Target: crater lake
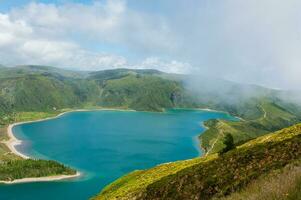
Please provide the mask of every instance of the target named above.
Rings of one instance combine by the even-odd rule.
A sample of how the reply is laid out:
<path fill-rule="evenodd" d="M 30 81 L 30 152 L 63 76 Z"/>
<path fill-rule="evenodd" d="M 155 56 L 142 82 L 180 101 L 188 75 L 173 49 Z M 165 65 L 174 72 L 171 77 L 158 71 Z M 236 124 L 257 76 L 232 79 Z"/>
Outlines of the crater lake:
<path fill-rule="evenodd" d="M 88 199 L 100 192 L 103 187 L 120 177 L 134 170 L 145 169 L 163 163 L 192 158 L 203 155 L 199 145 L 198 136 L 206 129 L 202 126 L 202 122 L 211 119 L 218 119 L 235 120 L 235 118 L 226 113 L 200 110 L 193 110 L 173 109 L 162 113 L 106 110 L 100 111 L 75 112 L 67 113 L 59 117 L 49 120 L 29 123 L 18 125 L 13 128 L 14 135 L 19 139 L 23 141 L 22 145 L 17 146 L 17 150 L 33 158 L 38 158 L 55 160 L 76 169 L 82 173 L 81 177 L 75 179 L 49 182 L 42 182 L 26 183 L 10 185 L 0 185 L 0 199 L 11 200 L 17 199 L 28 200 L 64 200 L 68 199 L 79 200 Z"/>

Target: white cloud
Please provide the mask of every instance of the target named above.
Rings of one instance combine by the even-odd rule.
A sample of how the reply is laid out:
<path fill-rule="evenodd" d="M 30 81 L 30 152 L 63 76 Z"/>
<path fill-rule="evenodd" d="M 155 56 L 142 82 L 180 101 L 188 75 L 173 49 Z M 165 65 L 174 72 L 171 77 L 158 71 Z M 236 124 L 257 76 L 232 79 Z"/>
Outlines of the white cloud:
<path fill-rule="evenodd" d="M 16 8 L 5 14 L 0 14 L 0 50 L 1 62 L 8 65 L 25 64 L 56 65 L 54 66 L 65 67 L 84 70 L 98 70 L 110 68 L 125 67 L 136 67 L 137 63 L 129 64 L 125 57 L 105 52 L 97 52 L 83 48 L 85 42 L 88 41 L 101 46 L 105 42 L 124 46 L 128 49 L 141 52 L 162 52 L 175 47 L 175 43 L 168 28 L 163 19 L 143 13 L 132 10 L 127 7 L 126 1 L 120 0 L 110 0 L 106 1 L 96 1 L 90 5 L 72 3 L 60 5 L 37 3 L 30 3 L 24 7 Z M 175 61 L 170 64 L 166 63 L 162 63 L 158 61 L 154 63 L 158 69 L 169 71 L 176 72 L 180 71 L 181 64 Z M 153 68 L 148 58 L 145 62 L 138 65 L 141 67 Z"/>
<path fill-rule="evenodd" d="M 113 67 L 120 67 L 126 64 L 125 58 L 118 56 L 108 54 L 91 52 L 83 49 L 76 43 L 58 39 L 52 39 L 40 37 L 35 37 L 35 32 L 36 30 L 25 21 L 17 19 L 13 20 L 8 15 L 0 14 L 0 29 L 2 30 L 0 33 L 0 55 L 3 63 L 11 65 L 18 64 L 32 64 L 51 65 L 82 69 L 85 70 L 96 70 Z"/>
<path fill-rule="evenodd" d="M 301 1 L 297 0 L 284 1 L 280 0 L 225 0 L 221 2 L 206 0 L 202 1 L 194 0 L 168 0 L 160 2 L 160 9 L 155 10 L 131 6 L 126 0 L 107 0 L 101 1 L 97 0 L 90 4 L 72 3 L 58 4 L 30 3 L 23 7 L 15 8 L 8 12 L 0 14 L 0 48 L 1 64 L 42 64 L 81 69 L 96 70 L 117 67 L 129 67 L 152 68 L 170 72 L 183 73 L 191 72 L 210 75 L 239 81 L 256 83 L 281 88 L 300 88 L 301 60 L 300 54 L 301 50 Z M 153 3 L 143 2 L 145 6 Z"/>
<path fill-rule="evenodd" d="M 12 19 L 17 20 L 22 19 L 33 28 L 37 37 L 45 36 L 50 37 L 69 37 L 73 35 L 80 35 L 92 40 L 100 42 L 110 42 L 125 46 L 130 49 L 151 52 L 160 52 L 171 49 L 176 47 L 176 40 L 171 32 L 168 25 L 162 17 L 145 13 L 130 9 L 124 0 L 108 0 L 106 1 L 95 1 L 90 5 L 71 3 L 58 6 L 57 5 L 38 3 L 31 3 L 23 8 L 15 9 L 9 13 Z"/>
<path fill-rule="evenodd" d="M 36 36 L 41 33 L 39 29 L 35 28 L 38 24 L 32 22 L 28 24 L 30 20 L 26 21 L 16 18 L 12 18 L 8 15 L 0 14 L 0 28 L 3 32 L 0 32 L 0 55 L 4 63 L 9 65 L 20 64 L 29 64 L 52 65 L 75 69 L 88 70 L 100 70 L 104 69 L 128 67 L 133 68 L 142 68 L 146 69 L 153 68 L 167 72 L 180 73 L 187 73 L 191 66 L 187 63 L 183 63 L 174 60 L 168 61 L 164 61 L 157 57 L 150 57 L 135 64 L 129 64 L 125 57 L 104 53 L 96 53 L 82 49 L 78 44 L 58 38 L 50 39 L 44 35 Z M 36 4 L 31 4 L 29 10 L 36 10 Z M 39 27 L 45 27 L 43 24 L 39 18 Z M 35 19 L 38 16 L 30 14 L 31 18 Z M 51 5 L 51 10 L 54 8 Z"/>
<path fill-rule="evenodd" d="M 222 77 L 242 82 L 254 83 L 279 88 L 286 88 L 295 89 L 301 87 L 301 79 L 297 77 L 301 72 L 301 59 L 300 55 L 301 49 L 301 1 L 297 0 L 291 0 L 287 1 L 279 0 L 234 0 L 214 1 L 206 0 L 204 1 L 188 1 L 193 3 L 187 7 L 176 7 L 179 9 L 176 15 L 176 22 L 173 26 L 175 32 L 184 37 L 185 42 L 183 46 L 184 50 L 177 55 L 190 61 L 193 65 L 198 66 L 199 73 Z M 190 20 L 188 25 L 184 23 L 177 23 L 182 18 Z"/>

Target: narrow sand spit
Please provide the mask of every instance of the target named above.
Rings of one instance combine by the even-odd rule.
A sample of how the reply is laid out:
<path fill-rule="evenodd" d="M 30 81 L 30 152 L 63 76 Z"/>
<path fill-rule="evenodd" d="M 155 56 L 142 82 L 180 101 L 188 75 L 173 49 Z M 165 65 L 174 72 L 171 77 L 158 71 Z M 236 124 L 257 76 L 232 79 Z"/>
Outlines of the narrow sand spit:
<path fill-rule="evenodd" d="M 136 111 L 134 110 L 128 110 L 116 109 L 106 108 L 102 108 L 100 109 L 92 109 L 94 110 L 86 109 L 80 109 L 68 111 L 61 113 L 56 116 L 43 119 L 36 120 L 23 122 L 13 123 L 15 124 L 10 124 L 7 129 L 7 133 L 9 138 L 10 139 L 2 143 L 7 145 L 11 152 L 18 156 L 22 157 L 24 159 L 30 159 L 30 157 L 20 152 L 16 149 L 16 146 L 21 145 L 22 141 L 18 139 L 14 136 L 13 131 L 12 131 L 14 126 L 29 123 L 43 121 L 57 118 L 67 113 L 78 112 L 82 112 L 102 110 L 105 111 L 105 110 L 110 111 Z M 12 180 L 14 181 L 0 181 L 0 183 L 9 184 L 23 183 L 32 182 L 38 182 L 55 181 L 69 179 L 75 178 L 81 176 L 81 172 L 78 172 L 74 175 L 62 175 L 43 177 L 27 178 Z"/>
<path fill-rule="evenodd" d="M 81 175 L 78 171 L 75 175 L 62 175 L 52 176 L 44 177 L 28 178 L 18 179 L 11 181 L 0 181 L 0 183 L 9 184 L 25 183 L 32 182 L 42 182 L 53 181 L 57 181 L 62 180 L 75 178 L 80 176 Z"/>

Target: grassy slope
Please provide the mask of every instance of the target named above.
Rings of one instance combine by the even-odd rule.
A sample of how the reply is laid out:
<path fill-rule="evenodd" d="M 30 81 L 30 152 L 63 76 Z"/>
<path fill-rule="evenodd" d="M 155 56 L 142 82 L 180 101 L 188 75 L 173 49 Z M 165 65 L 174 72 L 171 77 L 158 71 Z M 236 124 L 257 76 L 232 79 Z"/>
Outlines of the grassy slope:
<path fill-rule="evenodd" d="M 181 86 L 175 81 L 160 77 L 163 73 L 153 70 L 128 70 L 124 69 L 103 71 L 82 75 L 71 72 L 65 70 L 59 71 L 59 69 L 46 67 L 35 66 L 24 66 L 24 67 L 0 69 L 0 124 L 7 124 L 7 118 L 11 117 L 10 114 L 17 112 L 31 111 L 46 112 L 50 112 L 55 109 L 70 108 L 81 108 L 88 105 L 93 106 L 100 106 L 126 108 L 149 111 L 161 111 L 165 108 L 169 108 L 175 106 L 176 101 L 171 94 L 181 93 Z"/>
<path fill-rule="evenodd" d="M 301 123 L 294 126 L 269 134 L 250 141 L 221 156 L 217 156 L 217 154 L 212 154 L 202 158 L 198 158 L 186 161 L 181 161 L 168 164 L 164 164 L 148 170 L 134 172 L 119 179 L 105 188 L 95 199 L 148 199 L 208 199 L 214 197 L 222 196 L 239 190 L 245 187 L 252 181 L 263 175 L 278 169 L 282 168 L 288 164 L 301 159 Z"/>
<path fill-rule="evenodd" d="M 116 80 L 111 80 L 107 81 L 105 86 L 103 90 L 101 104 L 102 106 L 117 107 L 122 107 L 122 106 L 137 110 L 161 111 L 165 108 L 170 108 L 174 106 L 171 95 L 171 93 L 180 90 L 179 86 L 176 82 L 165 80 L 159 77 L 145 76 L 138 77 L 135 75 L 130 75 Z"/>
<path fill-rule="evenodd" d="M 54 161 L 44 161 L 24 160 L 12 154 L 3 142 L 8 139 L 6 133 L 8 124 L 21 121 L 28 121 L 50 117 L 57 115 L 62 108 L 75 108 L 96 107 L 99 105 L 107 105 L 110 101 L 114 107 L 133 107 L 143 110 L 160 110 L 167 105 L 165 102 L 171 103 L 165 92 L 166 88 L 170 88 L 171 83 L 156 76 L 152 77 L 153 74 L 161 74 L 153 70 L 137 70 L 132 72 L 128 70 L 115 70 L 96 73 L 92 73 L 88 79 L 89 74 L 73 72 L 50 67 L 34 66 L 21 66 L 16 68 L 0 67 L 0 169 L 0 179 L 13 179 L 23 177 L 50 175 L 56 174 L 64 171 L 69 174 L 75 174 L 74 170 L 65 167 Z M 143 89 L 149 91 L 157 100 L 152 105 L 148 99 L 151 96 L 144 97 L 142 91 L 126 97 L 124 92 L 127 88 L 120 86 L 125 85 L 133 92 L 141 85 L 144 85 Z M 111 91 L 115 92 L 118 91 L 123 98 L 128 98 L 131 103 L 123 102 L 118 106 L 115 96 L 109 95 Z M 156 86 L 163 91 L 162 95 L 154 95 Z M 33 171 L 27 170 L 28 163 L 32 167 Z M 125 77 L 125 79 L 118 79 L 115 77 Z M 115 98 L 113 102 L 109 98 Z M 101 96 L 102 93 L 108 96 Z M 137 71 L 141 74 L 137 76 Z M 15 169 L 10 171 L 7 169 Z M 103 82 L 108 80 L 108 83 Z"/>
<path fill-rule="evenodd" d="M 137 70 L 121 69 L 87 73 L 88 72 L 76 72 L 49 67 L 37 66 L 21 66 L 14 68 L 0 67 L 0 133 L 6 130 L 5 127 L 10 123 L 30 119 L 31 117 L 43 118 L 43 115 L 54 115 L 59 110 L 63 108 L 73 108 L 94 107 L 103 106 L 108 107 L 129 108 L 138 110 L 157 111 L 161 111 L 166 108 L 177 107 L 191 108 L 208 107 L 225 111 L 243 118 L 247 121 L 237 122 L 213 121 L 206 125 L 212 128 L 202 136 L 203 147 L 213 153 L 219 150 L 222 146 L 220 140 L 225 132 L 231 132 L 234 136 L 236 142 L 239 143 L 269 132 L 275 130 L 285 127 L 299 120 L 297 113 L 301 113 L 297 108 L 295 104 L 289 104 L 285 102 L 280 102 L 270 98 L 274 92 L 266 89 L 250 86 L 246 88 L 234 83 L 227 83 L 220 81 L 222 85 L 229 84 L 229 91 L 225 92 L 232 97 L 231 101 L 224 101 L 223 94 L 216 94 L 216 89 L 214 92 L 206 91 L 200 95 L 202 98 L 197 98 L 198 95 L 191 92 L 185 89 L 181 81 L 183 76 L 166 74 L 155 70 Z M 246 90 L 253 90 L 257 91 L 264 96 L 256 99 L 249 99 L 233 103 L 232 100 L 239 99 L 241 92 Z M 4 146 L 0 144 L 0 152 L 7 152 Z M 0 134 L 0 138 L 5 139 L 5 134 Z M 264 118 L 263 107 L 267 114 Z M 28 115 L 26 119 L 23 116 Z M 33 112 L 33 116 L 29 115 Z"/>
<path fill-rule="evenodd" d="M 201 145 L 204 150 L 208 153 L 215 153 L 219 151 L 223 147 L 222 140 L 225 134 L 226 133 L 230 133 L 233 135 L 235 143 L 239 144 L 262 135 L 269 133 L 294 124 L 300 121 L 300 117 L 295 113 L 293 113 L 281 107 L 277 104 L 270 101 L 262 100 L 258 105 L 259 109 L 260 107 L 261 113 L 258 118 L 250 120 L 241 120 L 238 122 L 232 122 L 221 120 L 212 120 L 205 123 L 205 125 L 208 129 L 199 137 L 201 141 Z"/>
<path fill-rule="evenodd" d="M 220 198 L 216 198 L 215 200 L 256 200 L 254 199 L 263 200 L 301 200 L 301 160 L 298 161 L 293 163 L 286 166 L 282 169 L 276 170 L 253 181 L 244 189 L 241 191 L 232 193 L 228 196 Z"/>

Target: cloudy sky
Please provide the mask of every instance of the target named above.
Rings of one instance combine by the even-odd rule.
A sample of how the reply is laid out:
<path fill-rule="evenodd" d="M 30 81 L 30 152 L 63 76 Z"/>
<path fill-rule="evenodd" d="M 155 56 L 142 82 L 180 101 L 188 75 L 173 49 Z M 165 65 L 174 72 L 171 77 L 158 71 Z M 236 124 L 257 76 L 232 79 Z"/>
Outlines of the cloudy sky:
<path fill-rule="evenodd" d="M 38 1 L 12 0 L 0 0 L 0 63 L 9 66 L 27 64 L 49 65 L 71 69 L 90 70 L 96 70 L 125 67 L 136 68 L 153 68 L 168 72 L 181 73 L 191 73 L 219 77 L 242 82 L 255 83 L 272 87 L 294 89 L 301 88 L 301 0 L 295 0 L 165 0 L 153 0 L 149 1 L 133 0 L 44 0 Z"/>

